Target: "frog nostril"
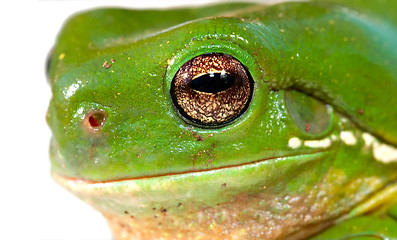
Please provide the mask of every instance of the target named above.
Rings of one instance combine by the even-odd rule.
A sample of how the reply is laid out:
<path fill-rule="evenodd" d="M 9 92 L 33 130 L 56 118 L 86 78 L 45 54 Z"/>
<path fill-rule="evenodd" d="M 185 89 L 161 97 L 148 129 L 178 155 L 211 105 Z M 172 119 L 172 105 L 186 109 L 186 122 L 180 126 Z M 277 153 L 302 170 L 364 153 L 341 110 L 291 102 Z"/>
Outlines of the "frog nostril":
<path fill-rule="evenodd" d="M 90 132 L 94 132 L 99 130 L 102 128 L 106 121 L 107 115 L 105 111 L 101 110 L 93 110 L 86 114 L 86 115 L 83 121 L 83 125 L 86 130 Z"/>

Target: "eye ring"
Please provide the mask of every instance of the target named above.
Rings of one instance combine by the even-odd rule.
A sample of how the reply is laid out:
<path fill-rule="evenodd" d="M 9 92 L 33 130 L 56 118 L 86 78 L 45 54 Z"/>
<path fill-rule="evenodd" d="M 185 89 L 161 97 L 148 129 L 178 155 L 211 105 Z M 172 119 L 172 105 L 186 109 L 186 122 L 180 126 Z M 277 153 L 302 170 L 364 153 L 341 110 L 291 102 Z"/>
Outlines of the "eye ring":
<path fill-rule="evenodd" d="M 99 131 L 103 127 L 106 122 L 107 118 L 107 114 L 104 110 L 98 109 L 94 110 L 92 110 L 86 114 L 83 120 L 83 127 L 87 132 L 94 133 Z"/>
<path fill-rule="evenodd" d="M 247 67 L 230 55 L 221 53 L 210 53 L 197 56 L 185 63 L 178 71 L 172 80 L 170 92 L 174 107 L 182 118 L 188 122 L 203 127 L 218 127 L 226 125 L 243 114 L 247 109 L 252 98 L 254 83 Z"/>

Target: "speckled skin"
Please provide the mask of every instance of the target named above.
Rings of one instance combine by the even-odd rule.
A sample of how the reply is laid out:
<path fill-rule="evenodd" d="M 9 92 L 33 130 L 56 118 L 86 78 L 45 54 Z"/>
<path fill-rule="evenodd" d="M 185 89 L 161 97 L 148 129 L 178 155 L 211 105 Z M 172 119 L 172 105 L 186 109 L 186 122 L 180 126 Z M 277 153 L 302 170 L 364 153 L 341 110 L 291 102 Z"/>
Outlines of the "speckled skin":
<path fill-rule="evenodd" d="M 59 35 L 49 61 L 49 76 L 53 94 L 49 108 L 47 119 L 53 133 L 51 144 L 52 172 L 55 180 L 105 215 L 117 239 L 256 239 L 305 238 L 329 228 L 319 239 L 348 237 L 352 231 L 344 223 L 352 224 L 357 234 L 365 234 L 364 222 L 373 222 L 373 235 L 395 237 L 396 221 L 385 213 L 396 200 L 397 153 L 397 97 L 397 18 L 392 10 L 397 8 L 395 1 L 368 2 L 356 0 L 343 5 L 325 2 L 280 3 L 275 5 L 231 4 L 194 9 L 159 11 L 137 11 L 121 9 L 99 9 L 77 14 L 66 23 Z M 243 64 L 254 81 L 251 101 L 242 115 L 225 124 L 208 127 L 193 123 L 180 115 L 172 100 L 172 82 L 179 69 L 192 58 L 209 53 L 229 54 Z M 365 221 L 356 217 L 374 209 Z M 332 232 L 332 225 L 340 227 L 339 231 Z M 387 230 L 375 227 L 386 223 Z"/>

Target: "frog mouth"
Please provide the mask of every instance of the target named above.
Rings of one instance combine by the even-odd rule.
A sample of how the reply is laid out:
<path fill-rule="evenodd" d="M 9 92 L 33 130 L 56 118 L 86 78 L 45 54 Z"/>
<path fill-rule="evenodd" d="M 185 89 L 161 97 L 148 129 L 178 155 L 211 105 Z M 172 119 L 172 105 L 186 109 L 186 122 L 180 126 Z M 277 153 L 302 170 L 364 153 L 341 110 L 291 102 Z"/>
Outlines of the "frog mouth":
<path fill-rule="evenodd" d="M 216 202 L 220 195 L 228 197 L 252 189 L 266 188 L 268 186 L 272 186 L 276 182 L 280 183 L 284 181 L 292 180 L 311 172 L 315 165 L 327 162 L 331 155 L 329 151 L 324 151 L 307 154 L 266 159 L 249 163 L 206 170 L 185 172 L 155 176 L 133 178 L 107 181 L 103 182 L 96 182 L 62 176 L 56 172 L 52 170 L 52 176 L 56 182 L 76 195 L 84 200 L 92 201 L 93 198 L 119 198 L 123 199 L 128 198 L 132 205 L 147 200 L 159 201 L 166 199 L 172 199 L 176 197 L 196 197 L 206 201 Z M 213 192 L 207 193 L 208 189 L 213 189 Z M 129 198 L 134 195 L 134 200 Z M 233 192 L 227 192 L 232 188 Z"/>
<path fill-rule="evenodd" d="M 300 159 L 300 163 L 304 163 L 308 161 L 311 161 L 314 156 L 321 156 L 325 153 L 329 151 L 329 149 L 324 149 L 326 150 L 319 151 L 286 156 L 276 157 L 271 157 L 246 163 L 222 166 L 218 167 L 214 167 L 207 169 L 203 169 L 191 170 L 162 174 L 143 176 L 134 177 L 111 180 L 99 181 L 84 179 L 85 178 L 70 177 L 60 174 L 52 169 L 51 174 L 55 180 L 64 179 L 61 181 L 69 181 L 90 184 L 110 183 L 115 182 L 135 181 L 148 179 L 155 178 L 163 178 L 181 176 L 193 176 L 197 174 L 209 173 L 221 171 L 229 169 L 251 168 L 253 167 L 262 165 L 264 163 L 268 164 L 269 161 L 287 161 L 290 159 Z M 307 158 L 305 162 L 304 158 Z"/>

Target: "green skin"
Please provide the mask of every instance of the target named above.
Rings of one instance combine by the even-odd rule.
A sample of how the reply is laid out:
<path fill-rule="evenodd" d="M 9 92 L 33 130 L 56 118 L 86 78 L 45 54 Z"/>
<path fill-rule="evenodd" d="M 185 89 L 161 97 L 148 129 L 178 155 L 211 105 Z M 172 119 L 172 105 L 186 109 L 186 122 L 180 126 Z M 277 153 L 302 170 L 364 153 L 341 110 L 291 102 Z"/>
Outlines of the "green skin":
<path fill-rule="evenodd" d="M 151 229 L 148 219 L 156 218 L 156 225 L 163 224 L 148 239 L 159 238 L 192 223 L 209 236 L 215 232 L 224 239 L 234 235 L 240 239 L 305 238 L 322 231 L 317 239 L 336 239 L 358 236 L 382 238 L 397 236 L 396 210 L 392 203 L 396 202 L 397 159 L 386 161 L 384 156 L 375 156 L 375 145 L 383 144 L 395 150 L 397 143 L 397 64 L 397 18 L 393 11 L 397 6 L 397 1 L 350 1 L 348 6 L 319 2 L 283 3 L 268 6 L 248 4 L 231 4 L 192 9 L 160 11 L 136 11 L 120 9 L 98 9 L 74 15 L 63 27 L 49 60 L 48 73 L 53 95 L 46 118 L 53 133 L 50 152 L 53 176 L 62 185 L 103 213 L 111 223 L 114 218 L 134 226 Z M 229 54 L 240 61 L 249 71 L 254 82 L 253 96 L 248 108 L 242 115 L 226 125 L 210 128 L 193 124 L 178 114 L 170 95 L 171 82 L 179 68 L 197 55 L 214 52 Z M 108 115 L 104 124 L 98 131 L 89 131 L 83 124 L 86 114 L 94 110 L 104 111 Z M 305 122 L 314 126 L 319 122 L 320 128 L 315 132 L 306 131 Z M 186 239 L 197 234 L 176 231 L 179 238 Z M 373 135 L 375 143 L 367 144 L 364 134 Z M 299 146 L 291 145 L 291 139 L 300 139 Z M 199 220 L 198 213 L 204 211 L 206 220 Z M 256 232 L 247 225 L 256 227 L 261 230 Z M 116 238 L 118 229 L 112 226 Z M 343 137 L 347 131 L 352 137 Z"/>

